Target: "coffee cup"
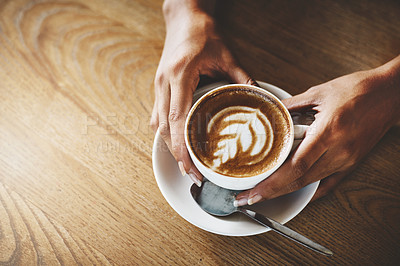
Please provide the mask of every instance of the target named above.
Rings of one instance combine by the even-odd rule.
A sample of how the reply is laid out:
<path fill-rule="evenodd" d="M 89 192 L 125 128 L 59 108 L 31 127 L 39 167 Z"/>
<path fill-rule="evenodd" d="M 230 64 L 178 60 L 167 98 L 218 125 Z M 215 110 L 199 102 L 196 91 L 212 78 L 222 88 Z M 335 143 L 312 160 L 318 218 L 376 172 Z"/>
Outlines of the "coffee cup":
<path fill-rule="evenodd" d="M 186 120 L 184 132 L 185 142 L 190 156 L 194 164 L 202 174 L 206 178 L 217 185 L 231 190 L 243 190 L 253 188 L 260 182 L 267 178 L 280 167 L 287 158 L 291 151 L 297 147 L 303 137 L 308 125 L 294 125 L 290 113 L 280 100 L 273 94 L 256 86 L 240 84 L 230 84 L 218 87 L 206 93 L 195 102 L 189 112 Z"/>

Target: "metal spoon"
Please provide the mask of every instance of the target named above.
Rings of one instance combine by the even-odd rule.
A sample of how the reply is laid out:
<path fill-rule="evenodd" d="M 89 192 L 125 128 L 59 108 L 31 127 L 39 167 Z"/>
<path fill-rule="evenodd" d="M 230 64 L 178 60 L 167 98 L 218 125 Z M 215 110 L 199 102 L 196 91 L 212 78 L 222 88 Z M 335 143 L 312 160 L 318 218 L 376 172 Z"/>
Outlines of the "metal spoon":
<path fill-rule="evenodd" d="M 217 216 L 227 216 L 235 212 L 241 212 L 262 225 L 273 230 L 278 233 L 301 244 L 310 249 L 325 255 L 329 256 L 333 255 L 333 252 L 326 248 L 318 244 L 287 227 L 271 219 L 244 207 L 235 207 L 233 203 L 237 194 L 242 191 L 230 190 L 220 187 L 205 179 L 204 179 L 201 188 L 194 184 L 191 187 L 190 191 L 194 199 L 203 210 L 210 214 Z"/>

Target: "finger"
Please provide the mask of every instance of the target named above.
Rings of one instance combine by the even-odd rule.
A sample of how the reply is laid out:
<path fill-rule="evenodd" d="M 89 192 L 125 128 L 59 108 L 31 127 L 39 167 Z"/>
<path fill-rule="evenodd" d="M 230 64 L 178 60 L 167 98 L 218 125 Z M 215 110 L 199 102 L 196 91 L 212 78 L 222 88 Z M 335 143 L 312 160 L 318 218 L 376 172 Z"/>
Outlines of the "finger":
<path fill-rule="evenodd" d="M 158 112 L 158 106 L 157 97 L 156 97 L 152 111 L 150 122 L 150 125 L 155 134 L 158 128 L 159 123 Z"/>
<path fill-rule="evenodd" d="M 278 193 L 276 197 L 295 191 L 309 184 L 321 179 L 320 185 L 315 193 L 312 198 L 311 202 L 325 196 L 333 189 L 337 186 L 342 179 L 348 175 L 351 170 L 347 170 L 349 171 L 344 171 L 335 173 L 330 175 L 327 174 L 327 172 L 318 174 L 312 172 L 308 174 L 308 178 L 306 177 L 303 179 L 309 180 L 307 183 L 301 184 L 295 180 L 291 186 L 294 189 L 283 190 L 279 193 Z M 240 206 L 248 204 L 248 199 L 250 194 L 250 190 L 249 190 L 242 193 L 236 197 L 237 202 L 235 204 L 236 206 Z M 321 166 L 316 164 L 316 168 L 320 168 Z"/>
<path fill-rule="evenodd" d="M 234 203 L 233 203 L 235 207 L 241 206 L 248 205 L 249 193 L 250 195 L 251 190 L 247 190 L 238 194 L 235 199 Z"/>
<path fill-rule="evenodd" d="M 321 196 L 325 194 L 329 191 L 330 186 L 334 186 L 348 173 L 356 166 L 354 166 L 350 169 L 347 168 L 347 158 L 345 157 L 338 156 L 339 152 L 336 150 L 329 150 L 323 154 L 303 176 L 295 180 L 291 183 L 286 186 L 282 187 L 280 191 L 271 196 L 270 198 L 274 198 L 283 195 L 296 191 L 316 181 L 321 180 L 321 184 L 327 182 L 327 185 L 323 185 L 321 189 L 318 193 Z M 325 179 L 331 180 L 326 182 Z"/>
<path fill-rule="evenodd" d="M 201 184 L 202 176 L 192 162 L 188 153 L 185 143 L 184 134 L 184 130 L 186 118 L 192 104 L 193 92 L 199 80 L 198 76 L 197 78 L 181 79 L 174 84 L 171 85 L 171 100 L 169 114 L 169 120 L 171 139 L 171 150 L 179 165 L 182 175 L 188 174 L 194 183 L 200 186 Z"/>
<path fill-rule="evenodd" d="M 282 165 L 279 169 L 266 179 L 260 183 L 254 188 L 249 191 L 239 194 L 236 199 L 242 201 L 242 204 L 247 196 L 248 204 L 252 204 L 260 201 L 264 199 L 271 199 L 284 194 L 293 187 L 292 183 L 304 176 L 309 170 L 321 157 L 327 150 L 327 146 L 323 143 L 321 133 L 313 134 L 306 134 L 306 137 L 295 152 L 291 154 L 287 160 Z"/>
<path fill-rule="evenodd" d="M 335 155 L 338 152 L 332 151 L 328 151 L 323 154 L 312 166 L 304 175 L 298 178 L 292 182 L 283 187 L 273 195 L 268 198 L 273 198 L 293 192 L 298 190 L 310 184 L 319 180 L 323 180 L 328 177 L 339 171 L 341 171 L 344 164 L 343 160 L 335 161 Z"/>
<path fill-rule="evenodd" d="M 337 168 L 331 165 L 331 167 L 326 167 L 326 163 L 332 160 L 325 152 L 314 164 L 306 174 L 297 179 L 281 188 L 271 195 L 269 197 L 263 196 L 262 199 L 270 199 L 278 197 L 298 190 L 309 184 L 322 179 L 331 175 Z M 237 200 L 246 199 L 250 198 L 250 196 L 253 192 L 251 189 L 240 194 L 236 198 Z M 261 195 L 263 193 L 257 193 Z"/>
<path fill-rule="evenodd" d="M 313 197 L 312 196 L 311 202 L 325 196 L 326 195 L 333 189 L 337 186 L 342 179 L 348 175 L 349 171 L 344 171 L 346 172 L 342 172 L 336 173 L 332 175 L 321 180 L 320 184 L 316 192 Z"/>
<path fill-rule="evenodd" d="M 349 166 L 348 163 L 348 157 L 342 153 L 340 149 L 330 149 L 316 162 L 304 176 L 298 179 L 288 186 L 282 190 L 279 194 L 281 195 L 289 193 L 297 190 L 303 187 L 316 181 L 321 180 L 321 182 L 317 191 L 313 198 L 316 199 L 325 195 L 331 189 L 336 186 L 338 182 L 356 168 L 357 164 Z"/>
<path fill-rule="evenodd" d="M 289 111 L 301 111 L 310 108 L 315 107 L 319 103 L 317 98 L 313 91 L 311 90 L 307 90 L 307 91 L 289 98 L 282 100 L 282 101 Z"/>
<path fill-rule="evenodd" d="M 227 73 L 230 79 L 235 83 L 242 84 L 246 84 L 256 86 L 260 87 L 259 86 L 259 84 L 252 78 L 251 78 L 249 74 L 240 67 L 236 65 L 233 65 L 233 67 L 229 67 Z"/>
<path fill-rule="evenodd" d="M 164 84 L 162 88 L 158 89 L 157 93 L 158 93 L 159 97 L 157 100 L 158 125 L 158 127 L 160 135 L 169 148 L 170 151 L 171 149 L 171 142 L 170 129 L 168 117 L 170 106 L 170 100 L 171 96 L 170 87 L 168 84 Z"/>

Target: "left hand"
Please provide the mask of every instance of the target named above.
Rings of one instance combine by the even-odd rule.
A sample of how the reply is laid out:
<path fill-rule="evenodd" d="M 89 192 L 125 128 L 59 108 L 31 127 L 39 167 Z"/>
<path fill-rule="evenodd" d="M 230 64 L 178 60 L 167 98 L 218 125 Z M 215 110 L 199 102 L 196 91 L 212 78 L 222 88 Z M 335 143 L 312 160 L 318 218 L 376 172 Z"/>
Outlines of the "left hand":
<path fill-rule="evenodd" d="M 245 83 L 256 85 L 255 81 L 241 68 L 217 32 L 214 18 L 202 9 L 197 6 L 196 1 L 181 1 L 165 1 L 164 12 L 167 29 L 167 34 L 161 59 L 157 71 L 155 81 L 155 102 L 150 123 L 154 131 L 159 130 L 160 135 L 167 145 L 177 162 L 182 175 L 188 175 L 199 187 L 203 177 L 193 164 L 187 150 L 184 139 L 184 127 L 186 118 L 192 104 L 192 97 L 202 74 L 211 77 L 225 77 L 236 83 Z M 208 6 L 207 10 L 212 8 Z"/>
<path fill-rule="evenodd" d="M 315 120 L 308 129 L 304 139 L 296 150 L 292 153 L 281 167 L 265 180 L 261 182 L 253 189 L 243 192 L 236 197 L 236 203 L 240 206 L 248 204 L 250 205 L 266 199 L 271 199 L 297 190 L 320 179 L 321 183 L 313 199 L 323 196 L 351 171 L 355 168 L 362 159 L 394 124 L 399 120 L 400 108 L 400 55 L 385 65 L 373 70 L 358 72 L 338 78 L 312 88 L 301 94 L 283 101 L 290 111 L 304 111 L 312 109 L 316 111 Z"/>

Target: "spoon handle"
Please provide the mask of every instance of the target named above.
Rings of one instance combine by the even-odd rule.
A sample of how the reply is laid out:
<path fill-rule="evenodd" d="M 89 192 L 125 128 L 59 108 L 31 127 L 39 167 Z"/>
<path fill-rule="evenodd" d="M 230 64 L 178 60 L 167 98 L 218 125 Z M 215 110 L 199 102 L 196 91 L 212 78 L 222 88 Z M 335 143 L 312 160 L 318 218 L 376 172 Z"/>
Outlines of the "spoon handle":
<path fill-rule="evenodd" d="M 330 256 L 333 255 L 333 252 L 323 246 L 318 244 L 302 235 L 287 227 L 271 219 L 253 211 L 243 208 L 238 208 L 238 210 L 259 223 L 267 227 L 284 236 L 301 244 L 310 249 L 318 252 L 324 255 Z"/>

